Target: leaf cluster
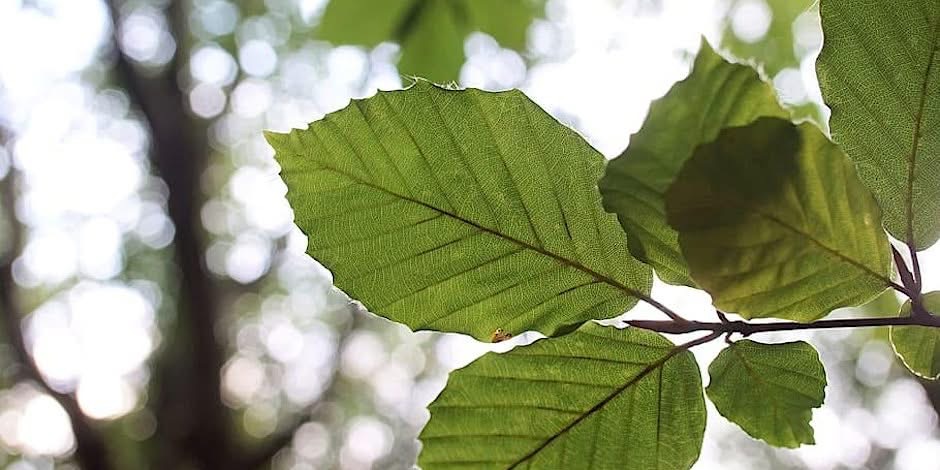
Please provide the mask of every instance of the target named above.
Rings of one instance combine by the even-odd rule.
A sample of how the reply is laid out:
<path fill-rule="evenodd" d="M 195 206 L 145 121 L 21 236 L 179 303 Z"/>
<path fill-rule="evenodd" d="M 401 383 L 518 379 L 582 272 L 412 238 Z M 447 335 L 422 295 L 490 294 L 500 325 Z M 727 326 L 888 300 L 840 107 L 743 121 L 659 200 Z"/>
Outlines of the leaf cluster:
<path fill-rule="evenodd" d="M 825 45 L 816 65 L 824 98 L 832 111 L 830 136 L 809 122 L 794 123 L 769 86 L 752 68 L 726 60 L 703 41 L 689 76 L 656 101 L 628 149 L 609 163 L 575 132 L 560 124 L 519 91 L 495 93 L 442 88 L 420 79 L 405 91 L 381 92 L 289 134 L 269 133 L 298 225 L 308 237 L 308 253 L 333 272 L 336 286 L 377 314 L 416 329 L 463 333 L 484 341 L 501 341 L 533 329 L 550 337 L 502 354 L 490 353 L 452 374 L 447 387 L 432 405 L 419 464 L 425 468 L 690 468 L 699 456 L 704 432 L 706 394 L 722 415 L 756 438 L 784 448 L 813 443 L 812 409 L 822 406 L 827 378 L 816 351 L 807 342 L 768 344 L 731 337 L 787 329 L 891 325 L 894 348 L 913 372 L 932 379 L 940 375 L 939 293 L 924 294 L 917 253 L 940 239 L 940 3 L 911 0 L 854 4 L 825 0 L 820 4 Z M 653 271 L 664 281 L 709 292 L 721 321 L 714 323 L 691 322 L 650 296 Z M 866 320 L 820 320 L 834 310 L 865 303 L 891 288 L 910 299 L 897 318 Z M 636 321 L 623 330 L 591 322 L 627 313 L 642 301 L 666 314 L 668 322 Z M 688 349 L 724 336 L 730 345 L 708 366 L 709 386 L 703 391 L 698 365 Z M 442 3 L 398 1 L 387 4 L 409 19 L 416 4 L 443 9 Z M 710 330 L 710 334 L 676 345 L 662 334 Z M 746 320 L 768 317 L 790 322 L 758 325 Z"/>

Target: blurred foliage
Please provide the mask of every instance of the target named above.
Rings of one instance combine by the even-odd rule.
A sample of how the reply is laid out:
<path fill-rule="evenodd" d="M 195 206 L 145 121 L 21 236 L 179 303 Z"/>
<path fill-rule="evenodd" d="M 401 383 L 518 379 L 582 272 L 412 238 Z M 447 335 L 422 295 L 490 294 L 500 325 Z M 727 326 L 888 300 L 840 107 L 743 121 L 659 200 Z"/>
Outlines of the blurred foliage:
<path fill-rule="evenodd" d="M 786 68 L 799 67 L 804 55 L 798 49 L 794 28 L 796 20 L 802 15 L 807 13 L 812 14 L 812 8 L 819 0 L 732 0 L 729 4 L 729 14 L 724 21 L 724 26 L 721 36 L 721 44 L 732 54 L 738 57 L 755 61 L 761 65 L 767 75 L 773 77 Z M 757 38 L 743 37 L 735 32 L 736 15 L 743 15 L 737 20 L 740 24 L 749 26 L 757 22 L 763 22 L 762 14 L 770 14 L 766 32 Z"/>
<path fill-rule="evenodd" d="M 464 62 L 464 39 L 472 32 L 479 31 L 490 35 L 506 48 L 522 51 L 526 45 L 526 33 L 531 22 L 540 15 L 545 0 L 385 0 L 378 2 L 371 0 L 331 0 L 316 31 L 318 37 L 336 44 L 351 44 L 372 47 L 386 41 L 396 41 L 401 47 L 401 57 L 397 67 L 402 74 L 426 78 L 438 83 L 448 83 L 459 78 L 460 68 Z"/>
<path fill-rule="evenodd" d="M 821 109 L 821 103 L 813 102 L 808 86 L 813 87 L 817 85 L 799 82 L 795 80 L 804 61 L 818 50 L 821 39 L 818 20 L 818 0 L 731 0 L 727 5 L 727 12 L 722 21 L 720 36 L 721 47 L 732 56 L 757 65 L 765 76 L 775 81 L 782 99 L 795 119 L 808 118 L 826 129 L 827 120 Z M 766 25 L 766 29 L 752 36 L 751 28 L 757 29 Z"/>

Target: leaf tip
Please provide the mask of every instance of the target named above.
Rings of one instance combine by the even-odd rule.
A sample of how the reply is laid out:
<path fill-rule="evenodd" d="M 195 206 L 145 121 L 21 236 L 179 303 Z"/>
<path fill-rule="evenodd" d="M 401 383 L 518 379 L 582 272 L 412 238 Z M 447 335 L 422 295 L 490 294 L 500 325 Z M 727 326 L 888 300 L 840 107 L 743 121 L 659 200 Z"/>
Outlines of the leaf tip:
<path fill-rule="evenodd" d="M 279 146 L 285 142 L 289 135 L 289 133 L 282 133 L 269 130 L 263 130 L 262 132 L 265 139 L 268 143 L 270 145 L 277 150 Z"/>

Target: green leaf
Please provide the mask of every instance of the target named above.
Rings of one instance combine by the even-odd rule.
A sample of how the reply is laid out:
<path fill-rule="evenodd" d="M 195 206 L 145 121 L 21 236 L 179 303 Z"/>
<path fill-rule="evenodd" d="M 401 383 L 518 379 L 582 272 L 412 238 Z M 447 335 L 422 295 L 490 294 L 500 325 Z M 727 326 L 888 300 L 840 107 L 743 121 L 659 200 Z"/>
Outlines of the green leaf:
<path fill-rule="evenodd" d="M 504 47 L 521 50 L 526 47 L 526 33 L 529 25 L 543 8 L 544 0 L 383 0 L 379 2 L 372 0 L 331 0 L 327 6 L 317 31 L 320 38 L 338 44 L 351 44 L 372 47 L 384 41 L 395 41 L 401 44 L 403 50 L 398 69 L 405 74 L 422 76 L 441 83 L 456 80 L 464 60 L 464 40 L 471 32 L 480 31 L 491 35 Z"/>
<path fill-rule="evenodd" d="M 685 162 L 699 144 L 713 140 L 723 127 L 746 125 L 761 116 L 788 116 L 778 103 L 772 87 L 761 80 L 757 73 L 747 66 L 729 63 L 711 49 L 704 39 L 689 78 L 678 83 L 662 98 L 654 102 L 640 131 L 632 136 L 629 147 L 609 164 L 600 185 L 605 208 L 615 214 L 629 237 L 629 247 L 634 256 L 652 265 L 661 279 L 672 284 L 694 285 L 688 274 L 688 267 L 680 252 L 676 233 L 667 223 L 664 205 L 664 194 Z"/>
<path fill-rule="evenodd" d="M 413 23 L 405 30 L 399 33 L 397 41 L 401 43 L 402 51 L 398 66 L 399 71 L 403 74 L 413 76 L 421 76 L 441 83 L 457 81 L 461 67 L 465 60 L 463 42 L 467 32 L 461 29 L 460 19 L 456 18 L 452 1 L 431 0 L 417 7 Z"/>
<path fill-rule="evenodd" d="M 465 0 L 463 4 L 469 22 L 474 28 L 491 36 L 495 39 L 504 47 L 521 51 L 526 48 L 527 30 L 529 25 L 543 10 L 544 0 Z"/>
<path fill-rule="evenodd" d="M 803 444 L 814 444 L 814 434 L 810 423 L 813 408 L 821 406 L 825 398 L 826 377 L 824 369 L 816 351 L 810 344 L 802 341 L 778 344 L 764 344 L 742 339 L 724 349 L 709 367 L 710 382 L 706 390 L 708 396 L 722 416 L 738 425 L 750 436 L 778 447 L 796 448 Z"/>
<path fill-rule="evenodd" d="M 712 295 L 714 305 L 724 311 L 735 312 L 747 318 L 775 317 L 807 322 L 823 317 L 833 309 L 862 304 L 884 290 L 890 283 L 891 259 L 888 242 L 880 222 L 880 211 L 873 197 L 857 178 L 853 163 L 811 123 L 798 126 L 777 118 L 762 118 L 750 125 L 724 130 L 714 142 L 699 147 L 668 191 L 666 205 L 670 224 L 678 230 L 681 248 L 696 283 Z"/>
<path fill-rule="evenodd" d="M 352 44 L 373 47 L 384 41 L 395 39 L 401 27 L 409 21 L 413 21 L 412 15 L 416 14 L 415 8 L 422 0 L 383 0 L 379 6 L 375 1 L 363 0 L 330 0 L 327 5 L 316 31 L 318 36 L 324 40 L 340 44 Z"/>
<path fill-rule="evenodd" d="M 940 238 L 940 52 L 940 0 L 863 1 L 823 0 L 820 6 L 825 42 L 817 62 L 817 70 L 824 101 L 832 110 L 830 124 L 833 138 L 857 164 L 861 179 L 871 188 L 884 211 L 886 228 L 895 237 L 920 249 L 928 248 Z"/>
<path fill-rule="evenodd" d="M 890 330 L 891 342 L 896 353 L 908 369 L 915 374 L 921 377 L 933 380 L 940 378 L 940 328 L 917 326 L 892 326 Z M 940 292 L 930 292 L 923 296 L 924 306 L 927 311 L 933 313 L 940 313 Z M 909 299 L 901 308 L 899 317 L 911 316 L 912 304 Z"/>
<path fill-rule="evenodd" d="M 423 468 L 524 468 L 581 469 L 604 468 L 643 469 L 688 469 L 697 460 L 702 444 L 706 418 L 700 372 L 691 352 L 676 346 L 657 333 L 635 328 L 620 330 L 591 323 L 563 338 L 539 341 L 503 354 L 489 353 L 467 367 L 452 373 L 446 389 L 430 406 L 431 420 L 418 438 L 424 443 L 418 464 Z"/>
<path fill-rule="evenodd" d="M 475 90 L 448 90 L 420 81 L 407 90 L 381 93 L 364 100 L 354 100 L 350 106 L 291 134 L 267 134 L 281 169 L 297 224 L 309 237 L 308 253 L 333 272 L 336 285 L 375 313 L 417 329 L 461 332 L 487 341 L 498 328 L 511 334 L 536 329 L 550 336 L 569 332 L 587 320 L 618 315 L 649 296 L 651 270 L 628 254 L 625 236 L 613 216 L 603 211 L 595 185 L 606 161 L 574 131 L 561 125 L 519 91 L 492 93 Z"/>

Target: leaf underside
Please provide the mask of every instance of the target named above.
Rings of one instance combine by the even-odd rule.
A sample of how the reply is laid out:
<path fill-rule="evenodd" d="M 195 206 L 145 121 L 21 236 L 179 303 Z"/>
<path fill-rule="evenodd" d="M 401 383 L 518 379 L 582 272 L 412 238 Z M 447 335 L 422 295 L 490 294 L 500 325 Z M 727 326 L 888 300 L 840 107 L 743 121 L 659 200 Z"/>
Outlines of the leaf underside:
<path fill-rule="evenodd" d="M 778 447 L 796 448 L 803 444 L 814 444 L 813 430 L 810 424 L 812 409 L 821 406 L 825 396 L 826 378 L 824 369 L 816 351 L 811 345 L 803 341 L 778 344 L 764 344 L 742 339 L 724 349 L 709 367 L 710 383 L 706 390 L 708 396 L 722 416 L 735 423 L 751 436 Z"/>
<path fill-rule="evenodd" d="M 373 47 L 384 41 L 396 41 L 403 47 L 398 69 L 404 74 L 421 76 L 439 82 L 449 82 L 458 79 L 461 66 L 464 62 L 464 41 L 468 34 L 479 31 L 489 34 L 504 47 L 522 51 L 525 47 L 527 29 L 544 5 L 544 0 L 381 0 L 330 0 L 317 29 L 317 37 L 338 44 L 349 44 Z"/>
<path fill-rule="evenodd" d="M 886 229 L 897 239 L 911 243 L 919 249 L 928 248 L 940 238 L 940 52 L 940 0 L 857 1 L 823 0 L 820 7 L 825 42 L 817 62 L 817 72 L 825 103 L 832 109 L 830 124 L 833 138 L 857 164 L 860 177 L 870 187 L 884 211 Z"/>
<path fill-rule="evenodd" d="M 940 377 L 940 329 L 932 327 L 914 326 L 892 326 L 890 330 L 890 337 L 894 350 L 908 369 L 918 376 L 932 380 Z M 940 292 L 931 292 L 924 295 L 924 306 L 927 311 L 936 314 L 940 313 Z M 912 308 L 911 302 L 907 301 L 901 308 L 899 317 L 910 316 Z"/>
<path fill-rule="evenodd" d="M 430 405 L 431 419 L 419 438 L 424 445 L 418 464 L 428 470 L 443 468 L 475 469 L 479 468 L 638 469 L 689 469 L 698 457 L 702 443 L 706 417 L 699 370 L 691 353 L 677 348 L 659 334 L 635 328 L 620 330 L 591 323 L 562 338 L 540 341 L 503 354 L 489 353 L 465 368 L 454 372 L 442 394 Z"/>
<path fill-rule="evenodd" d="M 378 93 L 291 134 L 267 134 L 281 169 L 297 225 L 308 235 L 308 253 L 333 272 L 335 285 L 376 313 L 416 329 L 465 333 L 487 341 L 498 328 L 509 335 L 533 329 L 551 336 L 571 331 L 587 320 L 617 316 L 648 296 L 652 271 L 629 255 L 624 234 L 613 216 L 603 212 L 595 184 L 604 166 L 604 158 L 574 132 L 558 123 L 519 91 L 492 93 L 475 90 L 446 90 L 420 80 L 408 90 Z"/>
<path fill-rule="evenodd" d="M 724 130 L 714 142 L 699 147 L 680 173 L 666 196 L 670 224 L 679 231 L 679 241 L 695 282 L 712 295 L 714 305 L 724 311 L 735 312 L 747 318 L 773 317 L 812 322 L 839 307 L 860 305 L 886 289 L 890 281 L 891 260 L 888 243 L 880 221 L 880 210 L 870 193 L 856 177 L 853 163 L 812 124 L 796 125 L 778 118 L 763 118 L 748 126 Z"/>
<path fill-rule="evenodd" d="M 634 256 L 652 265 L 660 279 L 673 284 L 695 285 L 689 277 L 687 264 L 680 252 L 676 233 L 667 223 L 664 205 L 664 194 L 685 162 L 699 144 L 713 140 L 722 128 L 745 125 L 762 116 L 787 117 L 787 112 L 778 104 L 772 86 L 762 81 L 756 71 L 747 66 L 727 62 L 703 40 L 690 76 L 673 86 L 666 95 L 653 103 L 641 129 L 631 137 L 629 147 L 608 165 L 606 173 L 599 184 L 605 208 L 617 215 L 621 224 L 630 237 L 630 249 Z"/>

